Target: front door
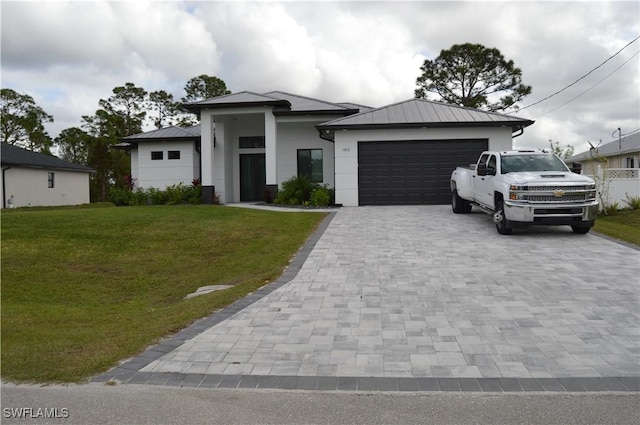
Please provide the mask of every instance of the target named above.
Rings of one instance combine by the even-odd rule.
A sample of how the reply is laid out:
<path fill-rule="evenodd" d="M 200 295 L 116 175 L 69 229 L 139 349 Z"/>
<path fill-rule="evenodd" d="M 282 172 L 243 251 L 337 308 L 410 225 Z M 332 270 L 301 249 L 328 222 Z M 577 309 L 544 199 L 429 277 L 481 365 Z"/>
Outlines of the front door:
<path fill-rule="evenodd" d="M 266 177 L 265 154 L 240 154 L 240 202 L 251 202 L 263 200 L 263 193 L 266 183 Z"/>

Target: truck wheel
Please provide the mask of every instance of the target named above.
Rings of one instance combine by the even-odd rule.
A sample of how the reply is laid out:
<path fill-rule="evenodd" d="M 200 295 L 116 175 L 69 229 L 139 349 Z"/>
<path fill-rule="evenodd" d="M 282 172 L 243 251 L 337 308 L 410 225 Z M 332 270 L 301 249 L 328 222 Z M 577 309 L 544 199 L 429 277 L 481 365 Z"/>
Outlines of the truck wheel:
<path fill-rule="evenodd" d="M 456 213 L 469 213 L 472 208 L 471 204 L 466 200 L 462 198 L 457 194 L 457 190 L 455 188 L 452 192 L 452 199 L 451 203 L 453 212 Z"/>
<path fill-rule="evenodd" d="M 590 230 L 591 227 L 575 226 L 571 226 L 573 232 L 577 234 L 587 234 Z"/>
<path fill-rule="evenodd" d="M 496 228 L 499 234 L 504 235 L 508 235 L 512 233 L 512 229 L 504 213 L 504 205 L 501 199 L 496 202 L 496 211 L 494 214 L 493 219 L 496 224 Z"/>

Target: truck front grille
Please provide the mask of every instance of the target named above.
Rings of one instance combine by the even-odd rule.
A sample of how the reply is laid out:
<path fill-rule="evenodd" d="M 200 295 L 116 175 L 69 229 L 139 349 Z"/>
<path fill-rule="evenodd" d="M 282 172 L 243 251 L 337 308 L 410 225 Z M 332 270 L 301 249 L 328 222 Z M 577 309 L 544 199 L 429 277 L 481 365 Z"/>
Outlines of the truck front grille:
<path fill-rule="evenodd" d="M 529 202 L 542 202 L 546 203 L 569 202 L 583 202 L 587 200 L 586 194 L 569 194 L 558 197 L 551 195 L 528 195 L 527 198 Z"/>

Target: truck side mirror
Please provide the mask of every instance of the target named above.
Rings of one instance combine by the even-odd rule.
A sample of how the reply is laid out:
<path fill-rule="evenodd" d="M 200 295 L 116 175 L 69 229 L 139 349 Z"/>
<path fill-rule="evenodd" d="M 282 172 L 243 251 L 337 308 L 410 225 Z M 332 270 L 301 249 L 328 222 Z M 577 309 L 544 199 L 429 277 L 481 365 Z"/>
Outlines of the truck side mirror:
<path fill-rule="evenodd" d="M 573 164 L 572 162 L 571 170 L 573 173 L 580 174 L 582 173 L 582 165 L 583 164 L 574 162 Z"/>
<path fill-rule="evenodd" d="M 480 176 L 484 176 L 488 175 L 491 176 L 495 176 L 497 171 L 493 168 L 489 168 L 484 164 L 479 164 L 477 168 L 477 175 Z"/>

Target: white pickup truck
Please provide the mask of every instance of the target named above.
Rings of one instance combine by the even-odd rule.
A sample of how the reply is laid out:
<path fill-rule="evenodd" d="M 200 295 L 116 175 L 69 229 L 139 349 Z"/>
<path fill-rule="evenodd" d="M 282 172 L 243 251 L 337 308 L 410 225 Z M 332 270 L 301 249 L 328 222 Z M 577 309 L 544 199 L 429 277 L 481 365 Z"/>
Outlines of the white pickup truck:
<path fill-rule="evenodd" d="M 503 235 L 511 233 L 515 226 L 536 224 L 555 225 L 570 225 L 574 233 L 586 234 L 594 224 L 599 207 L 596 197 L 596 186 L 593 179 L 576 173 L 569 169 L 565 163 L 553 153 L 543 150 L 527 151 L 491 151 L 483 152 L 475 165 L 468 168 L 459 167 L 454 170 L 451 177 L 452 207 L 454 213 L 469 213 L 473 205 L 492 215 L 498 232 Z"/>

